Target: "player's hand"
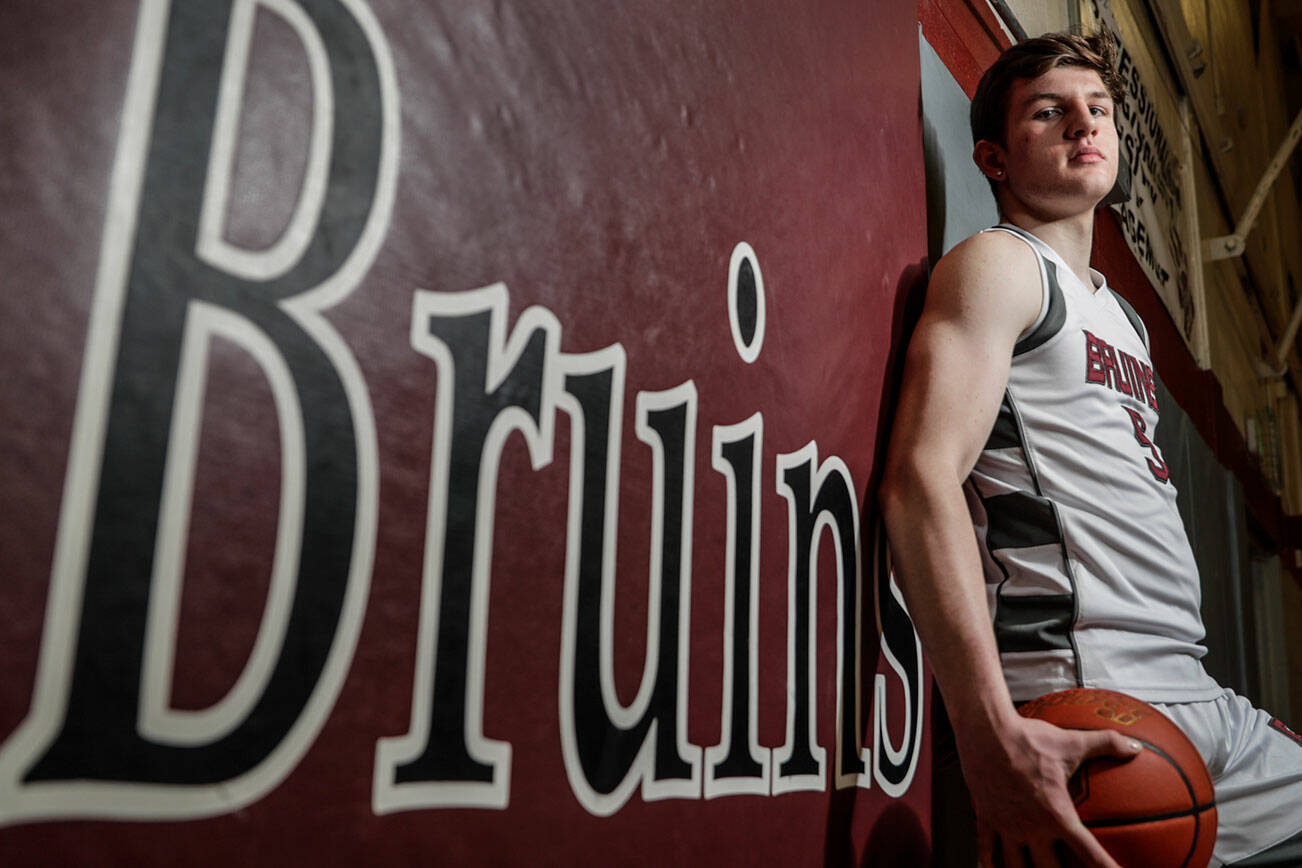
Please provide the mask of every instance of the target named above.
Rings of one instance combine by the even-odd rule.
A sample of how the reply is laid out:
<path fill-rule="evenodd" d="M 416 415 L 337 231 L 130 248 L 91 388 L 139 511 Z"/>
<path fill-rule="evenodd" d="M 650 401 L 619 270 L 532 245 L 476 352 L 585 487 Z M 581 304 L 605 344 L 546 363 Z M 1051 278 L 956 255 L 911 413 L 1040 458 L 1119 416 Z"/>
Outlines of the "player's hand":
<path fill-rule="evenodd" d="M 1101 756 L 1134 757 L 1142 746 L 1116 732 L 1067 730 L 1039 720 L 1016 717 L 990 738 L 968 740 L 967 744 L 960 744 L 962 764 L 976 815 L 978 852 L 981 868 L 1057 868 L 1061 863 L 1059 853 L 1070 852 L 1087 868 L 1120 868 L 1080 821 L 1067 786 L 1070 777 L 1085 760 Z"/>

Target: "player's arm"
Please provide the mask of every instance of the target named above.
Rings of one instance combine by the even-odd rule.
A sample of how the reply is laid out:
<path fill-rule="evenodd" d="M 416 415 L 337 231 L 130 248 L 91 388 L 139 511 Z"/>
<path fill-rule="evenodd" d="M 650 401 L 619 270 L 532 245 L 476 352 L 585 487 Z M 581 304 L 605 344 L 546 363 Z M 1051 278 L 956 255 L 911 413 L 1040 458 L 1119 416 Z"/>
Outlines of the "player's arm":
<path fill-rule="evenodd" d="M 1005 865 L 1030 865 L 1057 865 L 1053 842 L 1063 841 L 1091 866 L 1117 867 L 1079 821 L 1065 782 L 1087 756 L 1134 754 L 1124 737 L 1112 732 L 1085 733 L 1065 730 L 1018 716 L 1004 680 L 988 610 L 979 552 L 962 488 L 990 433 L 1006 386 L 1014 343 L 1039 312 L 1042 296 L 1037 261 L 1023 242 L 1005 233 L 984 233 L 959 245 L 938 263 L 930 281 L 926 304 L 906 357 L 904 381 L 879 498 L 885 518 L 896 575 L 954 724 L 959 753 L 977 816 L 981 864 L 991 865 L 995 847 L 1002 848 Z"/>

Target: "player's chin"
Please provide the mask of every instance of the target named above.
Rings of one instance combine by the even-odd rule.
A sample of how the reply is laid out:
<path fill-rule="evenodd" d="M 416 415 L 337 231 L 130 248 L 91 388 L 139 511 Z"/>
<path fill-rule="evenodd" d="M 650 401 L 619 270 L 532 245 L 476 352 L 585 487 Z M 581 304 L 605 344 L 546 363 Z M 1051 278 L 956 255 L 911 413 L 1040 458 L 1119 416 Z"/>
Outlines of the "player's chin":
<path fill-rule="evenodd" d="M 1073 179 L 1075 183 L 1066 185 L 1072 189 L 1063 191 L 1064 196 L 1083 204 L 1087 203 L 1098 202 L 1110 193 L 1116 182 L 1116 173 L 1115 168 L 1106 169 L 1079 174 Z"/>
<path fill-rule="evenodd" d="M 1069 164 L 1071 172 L 1083 183 L 1104 185 L 1105 191 L 1110 189 L 1115 183 L 1118 171 L 1116 162 L 1111 160 L 1105 161 Z"/>

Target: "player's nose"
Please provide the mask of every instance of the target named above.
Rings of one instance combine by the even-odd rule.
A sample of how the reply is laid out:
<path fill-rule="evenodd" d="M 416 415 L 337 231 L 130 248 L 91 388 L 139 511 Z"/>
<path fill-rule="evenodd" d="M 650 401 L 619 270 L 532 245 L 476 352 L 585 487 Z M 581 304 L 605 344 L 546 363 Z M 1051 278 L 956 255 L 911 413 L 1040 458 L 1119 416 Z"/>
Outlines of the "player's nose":
<path fill-rule="evenodd" d="M 1070 125 L 1068 129 L 1068 136 L 1071 138 L 1086 138 L 1093 134 L 1097 128 L 1096 120 L 1091 115 L 1085 115 L 1077 121 Z"/>
<path fill-rule="evenodd" d="M 1071 106 L 1067 116 L 1066 135 L 1070 138 L 1082 138 L 1087 137 L 1094 132 L 1097 127 L 1098 119 L 1094 115 L 1089 105 L 1084 101 L 1078 101 Z"/>

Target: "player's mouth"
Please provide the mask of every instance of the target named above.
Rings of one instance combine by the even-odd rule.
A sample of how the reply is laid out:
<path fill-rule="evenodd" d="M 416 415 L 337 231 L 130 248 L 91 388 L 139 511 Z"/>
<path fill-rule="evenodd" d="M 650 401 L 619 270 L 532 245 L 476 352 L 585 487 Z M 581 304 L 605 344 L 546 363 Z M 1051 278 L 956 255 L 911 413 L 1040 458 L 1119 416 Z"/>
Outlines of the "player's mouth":
<path fill-rule="evenodd" d="M 1106 157 L 1100 149 L 1087 146 L 1074 153 L 1070 158 L 1070 162 L 1081 164 L 1091 164 L 1105 161 Z"/>

